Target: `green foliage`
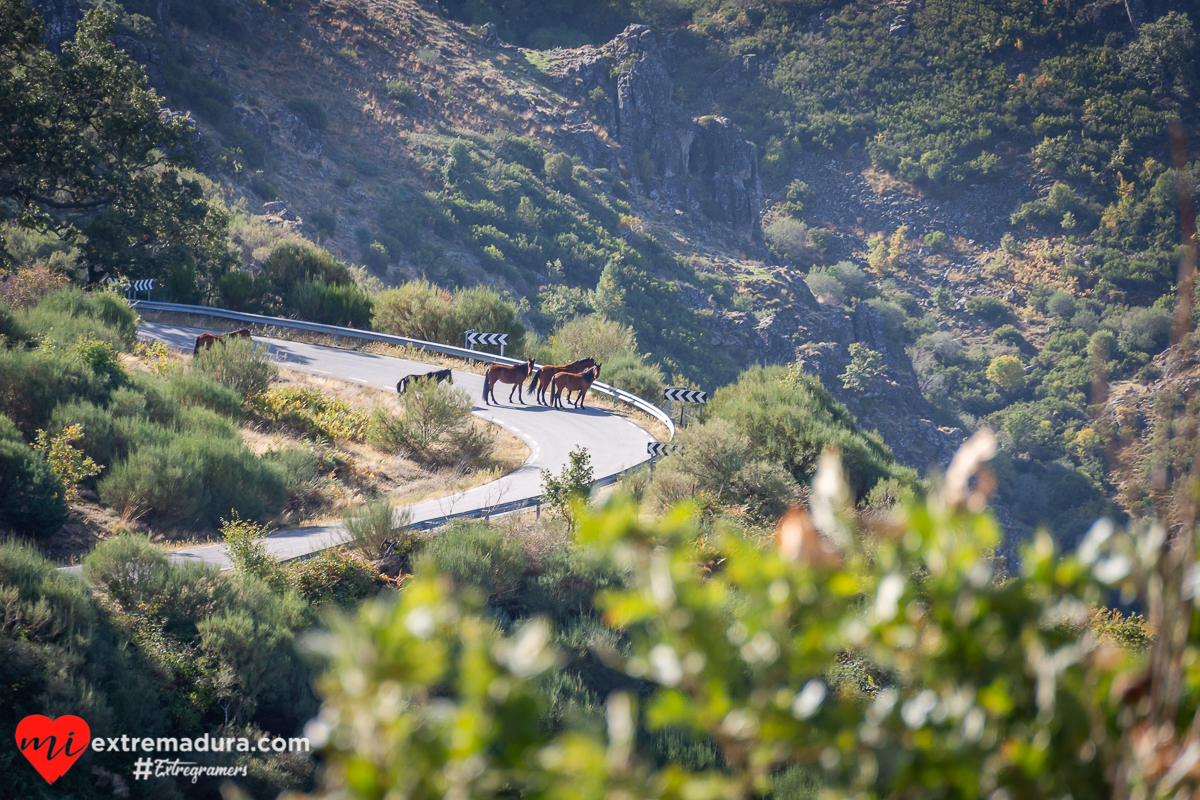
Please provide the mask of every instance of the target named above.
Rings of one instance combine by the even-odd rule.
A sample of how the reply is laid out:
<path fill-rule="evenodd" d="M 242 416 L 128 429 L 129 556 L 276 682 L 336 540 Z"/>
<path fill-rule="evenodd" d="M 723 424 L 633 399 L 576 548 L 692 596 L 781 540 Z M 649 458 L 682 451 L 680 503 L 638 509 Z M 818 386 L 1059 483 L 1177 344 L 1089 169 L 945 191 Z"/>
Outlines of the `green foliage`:
<path fill-rule="evenodd" d="M 667 505 L 690 501 L 694 498 L 706 496 L 725 506 L 739 506 L 755 523 L 771 523 L 797 498 L 799 489 L 794 478 L 780 465 L 760 459 L 748 436 L 726 419 L 716 419 L 701 425 L 693 425 L 680 432 L 676 442 L 683 448 L 681 453 L 665 460 L 655 476 L 650 488 L 661 504 Z"/>
<path fill-rule="evenodd" d="M 1165 348 L 1167 344 L 1172 322 L 1170 313 L 1163 308 L 1133 308 L 1121 317 L 1118 341 L 1124 350 L 1156 354 Z"/>
<path fill-rule="evenodd" d="M 172 396 L 181 406 L 200 405 L 229 417 L 236 418 L 241 416 L 243 399 L 239 393 L 210 375 L 199 371 L 189 371 L 172 377 L 168 381 L 167 387 Z"/>
<path fill-rule="evenodd" d="M 781 465 L 802 485 L 811 481 L 820 454 L 827 446 L 840 449 L 856 497 L 862 497 L 880 480 L 891 476 L 903 477 L 890 452 L 877 435 L 860 432 L 849 412 L 830 396 L 817 379 L 794 368 L 750 368 L 743 373 L 737 383 L 718 389 L 706 407 L 706 420 L 726 420 L 750 440 L 749 458 Z"/>
<path fill-rule="evenodd" d="M 225 543 L 224 549 L 232 564 L 233 568 L 238 574 L 251 576 L 271 584 L 277 591 L 283 588 L 285 579 L 273 556 L 269 554 L 262 540 L 268 535 L 268 527 L 246 520 L 242 520 L 235 511 L 230 518 L 221 520 L 220 533 Z"/>
<path fill-rule="evenodd" d="M 78 500 L 78 484 L 100 473 L 104 469 L 85 453 L 74 447 L 73 443 L 83 438 L 83 427 L 77 424 L 65 427 L 52 437 L 44 430 L 38 431 L 34 449 L 43 454 L 55 477 L 60 481 L 63 488 L 64 500 L 69 503 Z"/>
<path fill-rule="evenodd" d="M 265 347 L 259 348 L 251 339 L 238 337 L 229 339 L 194 356 L 188 369 L 194 373 L 214 380 L 239 394 L 244 398 L 250 398 L 265 391 L 278 374 L 278 368 Z"/>
<path fill-rule="evenodd" d="M 143 444 L 124 460 L 112 465 L 97 487 L 103 501 L 130 517 L 143 516 L 168 525 L 213 526 L 223 516 L 235 511 L 243 518 L 251 520 L 279 511 L 288 495 L 284 471 L 275 464 L 257 459 L 236 437 L 232 430 L 226 435 L 197 431 L 178 434 L 163 441 Z"/>
<path fill-rule="evenodd" d="M 1010 310 L 1007 304 L 1001 299 L 984 295 L 968 298 L 966 305 L 967 311 L 973 315 L 989 323 L 996 324 L 1009 317 Z"/>
<path fill-rule="evenodd" d="M 330 285 L 318 280 L 297 282 L 286 296 L 285 304 L 291 314 L 306 321 L 363 329 L 369 328 L 373 311 L 371 299 L 355 285 Z"/>
<path fill-rule="evenodd" d="M 851 360 L 840 377 L 843 388 L 858 392 L 866 391 L 874 381 L 887 372 L 881 354 L 859 343 L 855 342 L 849 346 Z"/>
<path fill-rule="evenodd" d="M 298 97 L 287 100 L 287 108 L 297 115 L 310 128 L 315 131 L 321 131 L 327 127 L 328 117 L 323 107 L 316 99 Z"/>
<path fill-rule="evenodd" d="M 370 417 L 367 413 L 357 410 L 344 400 L 324 396 L 319 390 L 309 387 L 295 387 L 276 385 L 252 397 L 248 404 L 254 412 L 273 422 L 291 425 L 311 435 L 335 439 L 364 440 Z"/>
<path fill-rule="evenodd" d="M 1074 296 L 1069 293 L 1061 291 L 1056 291 L 1047 298 L 1045 302 L 1045 308 L 1046 312 L 1058 318 L 1067 319 L 1073 316 L 1076 310 L 1076 302 Z"/>
<path fill-rule="evenodd" d="M 590 455 L 586 448 L 580 446 L 569 453 L 568 462 L 557 476 L 549 470 L 542 470 L 542 502 L 550 507 L 551 512 L 566 522 L 569 529 L 573 529 L 577 505 L 585 503 L 593 481 L 593 474 Z"/>
<path fill-rule="evenodd" d="M 372 328 L 386 333 L 462 346 L 465 330 L 494 333 L 507 333 L 509 337 L 508 354 L 523 354 L 526 330 L 517 317 L 517 307 L 509 298 L 492 288 L 481 286 L 451 292 L 437 287 L 427 281 L 410 281 L 396 288 L 385 290 L 374 296 Z"/>
<path fill-rule="evenodd" d="M 1124 47 L 1120 55 L 1121 67 L 1157 94 L 1169 92 L 1183 98 L 1188 97 L 1195 80 L 1193 54 L 1195 35 L 1191 21 L 1186 14 L 1171 10 L 1158 19 L 1141 25 L 1136 38 Z"/>
<path fill-rule="evenodd" d="M 67 492 L 61 480 L 43 455 L 27 446 L 18 438 L 6 438 L 0 441 L 0 485 L 6 487 L 0 497 L 0 527 L 35 538 L 48 536 L 58 531 L 68 517 Z"/>
<path fill-rule="evenodd" d="M 793 261 L 800 268 L 807 268 L 820 259 L 822 253 L 814 243 L 808 225 L 798 220 L 784 217 L 763 227 L 763 235 L 768 245 L 778 254 Z"/>
<path fill-rule="evenodd" d="M 64 43 L 62 57 L 47 51 L 40 41 L 43 25 L 37 12 L 18 0 L 6 0 L 0 10 L 0 48 L 16 67 L 3 70 L 0 87 L 11 128 L 0 145 L 0 162 L 8 166 L 0 200 L 15 202 L 21 227 L 51 234 L 78 251 L 80 263 L 125 277 L 163 279 L 180 270 L 192 270 L 209 277 L 221 274 L 233 264 L 225 242 L 229 218 L 219 205 L 205 200 L 200 183 L 184 176 L 179 167 L 189 159 L 189 121 L 182 115 L 160 121 L 160 99 L 147 85 L 142 68 L 111 42 L 116 16 L 107 8 L 93 8 L 80 20 L 74 40 Z M 11 264 L 13 257 L 0 233 L 0 259 Z"/>
<path fill-rule="evenodd" d="M 380 449 L 402 453 L 415 460 L 431 464 L 457 464 L 467 468 L 476 468 L 489 458 L 495 447 L 495 435 L 489 430 L 472 424 L 472 401 L 465 391 L 437 381 L 419 381 L 412 384 L 404 396 L 402 415 L 395 416 L 382 409 L 376 410 L 367 432 L 368 441 Z"/>
<path fill-rule="evenodd" d="M 665 377 L 657 364 L 647 363 L 644 357 L 630 353 L 604 362 L 604 382 L 655 403 L 662 397 L 665 387 Z"/>
<path fill-rule="evenodd" d="M 987 369 L 987 378 L 997 385 L 1001 391 L 1008 393 L 1017 392 L 1024 388 L 1026 381 L 1024 368 L 1019 357 L 1012 355 L 1003 355 L 993 358 Z"/>
<path fill-rule="evenodd" d="M 375 572 L 360 559 L 336 549 L 326 549 L 310 558 L 294 562 L 286 568 L 288 579 L 304 599 L 315 606 L 326 603 L 352 608 L 372 593 Z"/>
<path fill-rule="evenodd" d="M 924 236 L 924 243 L 931 253 L 937 254 L 945 250 L 949 243 L 949 237 L 943 231 L 934 231 Z"/>
<path fill-rule="evenodd" d="M 343 525 L 347 535 L 346 544 L 358 553 L 361 558 L 368 561 L 382 558 L 390 545 L 392 554 L 402 556 L 411 553 L 416 545 L 415 535 L 408 527 L 412 517 L 407 509 L 396 509 L 390 501 L 371 502 L 363 509 L 347 513 L 343 518 Z"/>
<path fill-rule="evenodd" d="M 637 338 L 632 328 L 615 321 L 592 315 L 572 319 L 558 326 L 550 338 L 552 356 L 554 364 L 566 364 L 582 358 L 593 357 L 601 366 L 620 358 L 633 356 L 637 350 Z"/>
<path fill-rule="evenodd" d="M 1044 534 L 1023 551 L 1021 573 L 996 581 L 992 553 L 1002 535 L 991 515 L 967 509 L 977 501 L 970 484 L 978 459 L 930 503 L 905 502 L 895 536 L 879 536 L 859 528 L 835 459 L 830 459 L 813 485 L 811 518 L 781 530 L 778 548 L 720 526 L 708 532 L 684 511 L 645 524 L 634 506 L 619 502 L 581 521 L 577 539 L 593 556 L 623 565 L 624 580 L 594 600 L 619 643 L 584 625 L 618 674 L 636 684 L 609 682 L 604 717 L 552 713 L 553 728 L 530 724 L 548 704 L 587 709 L 586 693 L 563 664 L 575 665 L 570 638 L 548 619 L 529 622 L 514 612 L 529 565 L 513 542 L 484 526 L 458 526 L 428 546 L 405 593 L 335 622 L 332 638 L 313 642 L 327 666 L 321 680 L 330 743 L 322 796 L 371 797 L 390 790 L 410 796 L 439 791 L 458 762 L 446 753 L 472 758 L 477 767 L 460 785 L 473 796 L 499 784 L 521 794 L 579 798 L 620 793 L 633 797 L 779 796 L 978 797 L 981 784 L 1019 797 L 1108 797 L 1120 772 L 1141 763 L 1123 733 L 1140 725 L 1139 712 L 1112 700 L 1112 687 L 1148 674 L 1136 650 L 1099 647 L 1091 631 L 1105 637 L 1109 619 L 1087 610 L 1115 589 L 1144 586 L 1157 554 L 1139 555 L 1136 537 L 1101 525 L 1077 555 L 1059 554 Z M 393 686 L 412 703 L 392 716 L 372 713 L 385 686 Z M 1191 719 L 1196 693 L 1182 690 L 1180 712 Z M 367 791 L 345 776 L 353 762 Z M 469 735 L 470 755 L 451 748 Z M 1096 748 L 1092 759 L 1079 759 L 1080 747 Z M 518 623 L 499 627 L 497 610 Z M 706 561 L 697 564 L 697 542 L 703 542 Z"/>
<path fill-rule="evenodd" d="M 75 398 L 97 402 L 106 401 L 110 391 L 110 385 L 77 360 L 60 351 L 39 348 L 35 350 L 6 349 L 0 351 L 0 412 L 10 418 L 25 435 L 32 437 L 36 429 L 45 427 L 55 406 Z"/>
<path fill-rule="evenodd" d="M 562 153 L 546 154 L 543 170 L 548 183 L 562 190 L 569 191 L 575 183 L 573 177 L 573 164 L 568 156 Z"/>
<path fill-rule="evenodd" d="M 391 79 L 385 82 L 385 87 L 389 97 L 404 107 L 409 105 L 417 98 L 417 92 L 410 84 L 398 79 Z"/>
<path fill-rule="evenodd" d="M 334 211 L 326 209 L 320 209 L 311 213 L 307 219 L 307 223 L 312 226 L 313 231 L 322 239 L 328 238 L 333 236 L 337 229 L 337 217 Z"/>

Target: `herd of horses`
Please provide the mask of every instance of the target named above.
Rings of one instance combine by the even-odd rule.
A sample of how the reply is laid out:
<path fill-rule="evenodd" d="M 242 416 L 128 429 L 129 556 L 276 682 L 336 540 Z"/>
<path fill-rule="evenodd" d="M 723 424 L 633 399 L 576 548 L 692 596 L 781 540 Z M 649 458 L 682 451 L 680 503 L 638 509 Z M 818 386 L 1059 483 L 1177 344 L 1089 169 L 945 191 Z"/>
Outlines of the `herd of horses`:
<path fill-rule="evenodd" d="M 599 375 L 600 367 L 591 356 L 562 366 L 544 366 L 540 369 L 535 369 L 533 359 L 518 365 L 490 365 L 485 372 L 483 396 L 485 403 L 496 402 L 494 390 L 497 383 L 513 384 L 508 401 L 512 403 L 512 396 L 515 391 L 520 403 L 524 404 L 522 390 L 525 379 L 530 378 L 529 388 L 537 387 L 536 396 L 537 402 L 562 409 L 562 395 L 565 390 L 567 403 L 577 408 L 582 408 L 588 390 Z M 575 401 L 571 399 L 571 392 L 579 392 Z M 548 389 L 550 393 L 550 400 L 547 404 L 545 397 Z"/>
<path fill-rule="evenodd" d="M 586 395 L 593 382 L 598 378 L 601 366 L 591 356 L 562 366 L 548 365 L 536 370 L 532 359 L 518 365 L 490 365 L 485 372 L 483 398 L 486 404 L 497 403 L 494 392 L 496 384 L 511 384 L 509 403 L 516 392 L 520 404 L 524 405 L 522 389 L 525 381 L 529 377 L 529 389 L 533 390 L 536 384 L 536 401 L 541 404 L 563 409 L 562 396 L 566 392 L 566 402 L 575 408 L 583 408 Z M 198 355 L 202 348 L 206 350 L 228 338 L 251 338 L 251 332 L 247 327 L 224 334 L 202 333 L 196 339 L 192 355 Z M 404 394 L 413 382 L 428 380 L 453 383 L 452 369 L 442 369 L 419 375 L 411 375 L 401 378 L 396 387 L 399 394 Z M 573 401 L 572 392 L 579 392 Z M 548 391 L 550 398 L 547 403 L 546 396 Z"/>
<path fill-rule="evenodd" d="M 516 393 L 519 403 L 524 404 L 523 396 L 524 382 L 528 378 L 530 391 L 536 386 L 536 399 L 538 403 L 564 409 L 562 394 L 566 393 L 566 402 L 575 408 L 582 408 L 588 390 L 599 375 L 600 367 L 591 356 L 565 365 L 557 366 L 551 365 L 536 369 L 532 360 L 516 365 L 490 365 L 485 372 L 483 394 L 484 404 L 497 403 L 494 387 L 498 384 L 511 384 L 509 403 Z M 419 375 L 412 375 L 401 378 L 397 385 L 397 393 L 404 394 L 413 382 L 429 380 L 453 382 L 451 369 L 442 369 Z M 574 391 L 579 393 L 575 398 L 570 397 Z"/>

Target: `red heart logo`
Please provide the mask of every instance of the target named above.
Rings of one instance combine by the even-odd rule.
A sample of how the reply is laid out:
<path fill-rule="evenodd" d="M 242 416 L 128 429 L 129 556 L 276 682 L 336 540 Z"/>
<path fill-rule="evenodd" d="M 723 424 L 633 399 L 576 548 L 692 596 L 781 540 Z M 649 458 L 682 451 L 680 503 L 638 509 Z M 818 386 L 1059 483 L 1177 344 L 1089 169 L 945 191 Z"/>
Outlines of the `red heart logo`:
<path fill-rule="evenodd" d="M 90 745 L 90 727 L 81 717 L 70 715 L 62 716 L 54 720 L 42 715 L 29 715 L 17 725 L 15 737 L 19 749 L 50 785 L 67 772 L 75 762 Z"/>

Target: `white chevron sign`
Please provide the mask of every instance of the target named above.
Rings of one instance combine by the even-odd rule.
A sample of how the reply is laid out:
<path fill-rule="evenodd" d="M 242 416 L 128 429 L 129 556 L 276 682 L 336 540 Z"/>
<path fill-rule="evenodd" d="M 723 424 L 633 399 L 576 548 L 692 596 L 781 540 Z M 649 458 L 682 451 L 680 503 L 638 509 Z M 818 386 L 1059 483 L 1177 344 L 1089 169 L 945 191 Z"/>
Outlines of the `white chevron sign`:
<path fill-rule="evenodd" d="M 466 331 L 466 340 L 468 344 L 489 345 L 507 345 L 508 341 L 508 334 L 494 333 L 478 333 L 474 331 Z"/>
<path fill-rule="evenodd" d="M 133 282 L 133 291 L 152 291 L 154 287 L 154 279 L 141 279 Z"/>
<path fill-rule="evenodd" d="M 649 442 L 647 445 L 647 451 L 650 456 L 655 458 L 668 455 L 676 454 L 682 451 L 682 446 L 680 445 L 656 442 Z"/>
<path fill-rule="evenodd" d="M 698 403 L 706 403 L 707 395 L 704 391 L 682 388 L 669 388 L 665 390 L 665 398 L 669 400 Z"/>

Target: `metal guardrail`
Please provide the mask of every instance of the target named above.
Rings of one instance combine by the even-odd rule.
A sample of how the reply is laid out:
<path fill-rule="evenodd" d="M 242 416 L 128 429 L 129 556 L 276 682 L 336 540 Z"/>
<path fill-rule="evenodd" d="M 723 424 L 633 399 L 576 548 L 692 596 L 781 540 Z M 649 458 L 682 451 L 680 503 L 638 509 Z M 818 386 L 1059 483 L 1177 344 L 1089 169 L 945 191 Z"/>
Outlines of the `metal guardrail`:
<path fill-rule="evenodd" d="M 331 335 L 336 338 L 341 336 L 404 346 L 462 358 L 509 365 L 522 364 L 523 360 L 489 354 L 451 345 L 357 329 L 200 306 L 146 301 L 131 301 L 135 308 L 159 311 L 200 315 L 251 323 L 270 327 L 287 328 Z M 597 381 L 590 386 L 593 390 L 630 405 L 662 422 L 668 428 L 670 440 L 675 436 L 675 426 L 670 416 L 656 405 L 635 395 L 607 384 Z"/>

